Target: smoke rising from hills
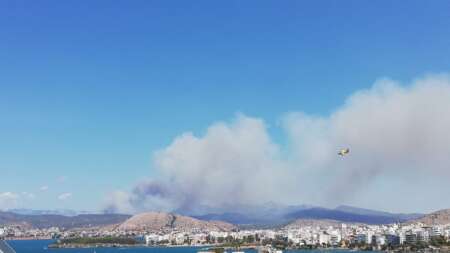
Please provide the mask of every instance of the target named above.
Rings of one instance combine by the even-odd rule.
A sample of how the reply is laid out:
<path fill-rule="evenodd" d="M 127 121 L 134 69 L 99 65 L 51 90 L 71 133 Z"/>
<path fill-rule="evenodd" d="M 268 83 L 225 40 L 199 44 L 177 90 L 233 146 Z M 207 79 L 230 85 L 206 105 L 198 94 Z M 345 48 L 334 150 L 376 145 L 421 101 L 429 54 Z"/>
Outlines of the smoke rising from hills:
<path fill-rule="evenodd" d="M 201 206 L 236 208 L 240 206 L 274 201 L 288 204 L 305 203 L 328 206 L 347 203 L 396 211 L 404 211 L 417 209 L 430 210 L 449 206 L 437 196 L 450 194 L 447 184 L 450 178 L 450 78 L 443 75 L 432 75 L 406 85 L 387 79 L 377 81 L 370 89 L 358 91 L 351 95 L 342 106 L 326 117 L 310 115 L 303 112 L 291 112 L 281 116 L 281 126 L 290 142 L 285 146 L 280 146 L 270 136 L 267 124 L 262 119 L 240 114 L 230 122 L 217 122 L 211 125 L 203 135 L 199 136 L 189 132 L 181 134 L 168 146 L 154 153 L 153 168 L 157 171 L 158 177 L 137 184 L 132 192 L 119 191 L 111 194 L 106 208 L 113 211 L 134 212 L 145 210 L 160 210 L 169 211 L 183 209 L 189 210 Z M 336 155 L 337 149 L 350 147 L 350 154 L 343 158 Z"/>

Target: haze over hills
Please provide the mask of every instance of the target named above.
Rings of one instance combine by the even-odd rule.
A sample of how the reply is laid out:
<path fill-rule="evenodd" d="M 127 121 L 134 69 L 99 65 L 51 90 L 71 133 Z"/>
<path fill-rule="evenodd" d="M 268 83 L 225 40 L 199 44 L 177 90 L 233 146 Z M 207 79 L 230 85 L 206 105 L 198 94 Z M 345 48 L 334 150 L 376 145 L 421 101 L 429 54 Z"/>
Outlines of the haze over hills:
<path fill-rule="evenodd" d="M 219 209 L 210 208 L 206 209 L 204 207 L 202 215 L 190 215 L 189 212 L 183 211 L 185 214 L 204 220 L 221 220 L 240 225 L 273 225 L 285 223 L 292 219 L 286 216 L 288 214 L 300 210 L 315 208 L 311 205 L 285 205 L 273 202 L 269 202 L 261 205 L 244 205 L 236 206 L 236 205 Z"/>
<path fill-rule="evenodd" d="M 271 203 L 265 206 L 247 206 L 236 212 L 219 212 L 219 209 L 203 209 L 218 212 L 195 215 L 173 213 L 153 212 L 144 213 L 133 216 L 125 214 L 90 214 L 66 215 L 54 214 L 50 211 L 19 210 L 22 214 L 11 212 L 0 212 L 0 224 L 19 224 L 23 226 L 40 228 L 57 227 L 68 229 L 84 227 L 111 226 L 126 230 L 133 229 L 183 229 L 193 227 L 230 231 L 236 225 L 243 227 L 248 225 L 252 226 L 277 227 L 297 222 L 297 224 L 315 221 L 347 223 L 385 224 L 398 222 L 419 221 L 429 224 L 434 220 L 438 222 L 445 222 L 450 220 L 448 210 L 442 210 L 430 215 L 416 214 L 400 214 L 346 206 L 339 206 L 333 209 L 324 208 L 305 205 L 287 206 Z"/>
<path fill-rule="evenodd" d="M 341 206 L 336 208 L 336 210 L 346 210 L 349 212 L 353 212 L 359 215 L 362 215 L 357 218 L 366 217 L 373 215 L 370 219 L 380 219 L 380 217 L 389 217 L 387 216 L 392 215 L 408 220 L 404 223 L 410 224 L 415 223 L 422 223 L 429 226 L 434 225 L 445 225 L 450 224 L 450 209 L 445 209 L 434 212 L 426 215 L 420 214 L 390 214 L 390 213 L 371 210 L 352 207 L 345 206 Z M 285 226 L 285 228 L 297 228 L 303 226 L 313 226 L 326 227 L 331 225 L 334 226 L 339 226 L 342 222 L 342 221 L 327 219 L 298 219 Z"/>
<path fill-rule="evenodd" d="M 351 222 L 373 224 L 382 224 L 398 222 L 404 222 L 409 220 L 418 218 L 423 216 L 423 214 L 402 214 L 385 212 L 348 206 L 339 206 L 333 209 L 305 205 L 297 206 L 287 206 L 277 205 L 270 208 L 258 208 L 258 212 L 249 213 L 244 211 L 240 212 L 210 213 L 209 214 L 194 216 L 197 218 L 207 220 L 221 220 L 240 225 L 249 224 L 255 224 L 259 225 L 266 224 L 280 224 L 287 223 L 293 220 L 300 219 L 314 219 L 318 220 L 322 219 L 333 220 L 343 222 Z"/>
<path fill-rule="evenodd" d="M 29 228 L 44 228 L 57 227 L 67 229 L 94 227 L 110 227 L 110 229 L 129 230 L 166 230 L 175 229 L 180 230 L 201 229 L 206 230 L 229 231 L 237 227 L 232 224 L 221 221 L 207 221 L 196 219 L 192 217 L 184 216 L 170 213 L 156 212 L 141 213 L 133 216 L 124 214 L 84 214 L 73 216 L 69 216 L 45 214 L 23 215 L 10 212 L 0 212 L 0 225 L 16 225 Z"/>
<path fill-rule="evenodd" d="M 364 215 L 383 216 L 388 217 L 392 217 L 396 218 L 400 220 L 405 220 L 416 219 L 421 217 L 425 215 L 424 214 L 418 213 L 393 213 L 368 209 L 349 206 L 345 205 L 342 205 L 337 207 L 333 210 L 342 211 L 349 213 Z"/>
<path fill-rule="evenodd" d="M 352 208 L 344 207 L 346 208 L 339 207 L 335 209 L 319 208 L 314 208 L 301 210 L 288 214 L 288 218 L 299 219 L 299 218 L 306 219 L 328 219 L 335 220 L 343 222 L 354 222 L 358 223 L 375 224 L 385 224 L 399 222 L 404 222 L 416 218 L 424 216 L 420 214 L 399 214 L 383 212 L 369 210 L 367 209 Z"/>
<path fill-rule="evenodd" d="M 55 215 L 70 216 L 74 216 L 82 214 L 97 214 L 97 213 L 85 211 L 79 211 L 68 209 L 64 209 L 44 210 L 39 210 L 31 209 L 21 208 L 19 209 L 9 209 L 8 212 L 11 212 L 16 214 L 27 215 Z"/>
<path fill-rule="evenodd" d="M 12 224 L 24 226 L 28 227 L 41 228 L 58 227 L 68 229 L 82 227 L 91 227 L 102 226 L 121 223 L 130 217 L 130 215 L 118 214 L 84 214 L 73 216 L 56 215 L 50 214 L 32 215 L 28 215 L 18 214 L 10 212 L 0 212 L 0 225 L 8 225 Z"/>

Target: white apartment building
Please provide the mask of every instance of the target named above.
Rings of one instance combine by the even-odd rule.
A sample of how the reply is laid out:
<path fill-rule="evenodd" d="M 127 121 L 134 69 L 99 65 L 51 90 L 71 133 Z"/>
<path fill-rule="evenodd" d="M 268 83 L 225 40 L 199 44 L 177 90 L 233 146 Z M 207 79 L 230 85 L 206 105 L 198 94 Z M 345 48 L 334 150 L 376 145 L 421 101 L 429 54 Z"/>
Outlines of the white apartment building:
<path fill-rule="evenodd" d="M 320 245 L 324 245 L 331 244 L 330 242 L 331 240 L 331 236 L 326 232 L 322 232 L 321 234 L 320 232 L 318 239 L 319 237 L 319 243 Z"/>

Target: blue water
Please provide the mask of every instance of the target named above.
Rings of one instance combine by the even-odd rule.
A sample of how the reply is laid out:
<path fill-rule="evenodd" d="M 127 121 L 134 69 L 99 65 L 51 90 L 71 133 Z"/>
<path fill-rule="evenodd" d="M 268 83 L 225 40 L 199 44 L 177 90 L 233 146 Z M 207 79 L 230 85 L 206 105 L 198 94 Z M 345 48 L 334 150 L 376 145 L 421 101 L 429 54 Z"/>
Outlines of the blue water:
<path fill-rule="evenodd" d="M 14 248 L 17 253 L 93 253 L 95 249 L 95 253 L 196 253 L 202 249 L 201 247 L 142 247 L 120 248 L 82 248 L 60 249 L 47 249 L 48 245 L 54 242 L 53 240 L 17 240 L 15 241 L 8 241 L 9 245 Z M 343 253 L 351 252 L 344 250 L 293 250 L 289 251 L 283 251 L 289 253 L 318 253 L 322 252 L 327 253 L 332 253 L 336 252 Z M 256 253 L 256 250 L 245 250 L 246 253 Z M 359 253 L 354 251 L 351 253 Z"/>
<path fill-rule="evenodd" d="M 48 249 L 47 246 L 55 241 L 52 240 L 17 240 L 13 241 L 8 241 L 8 244 L 18 253 L 94 253 L 94 249 L 96 253 L 196 253 L 202 249 L 202 247 L 141 247 L 119 248 L 75 248 L 53 249 Z M 249 250 L 245 253 L 257 253 L 253 250 Z"/>

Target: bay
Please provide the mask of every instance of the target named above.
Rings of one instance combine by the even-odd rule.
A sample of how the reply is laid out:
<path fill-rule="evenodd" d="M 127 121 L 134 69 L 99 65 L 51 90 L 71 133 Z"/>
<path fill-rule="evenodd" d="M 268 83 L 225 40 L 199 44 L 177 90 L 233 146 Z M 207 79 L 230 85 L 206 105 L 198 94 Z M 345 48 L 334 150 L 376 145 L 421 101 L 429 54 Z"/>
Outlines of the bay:
<path fill-rule="evenodd" d="M 164 253 L 196 253 L 202 250 L 202 247 L 128 247 L 118 248 L 120 247 L 112 248 L 70 248 L 48 249 L 47 246 L 55 241 L 52 240 L 12 240 L 7 243 L 18 253 L 95 253 Z M 355 253 L 362 253 L 362 251 L 336 250 L 331 249 L 326 250 L 293 250 L 283 251 L 286 253 L 334 253 L 346 253 L 350 252 Z M 257 253 L 257 250 L 246 249 L 244 253 Z"/>

